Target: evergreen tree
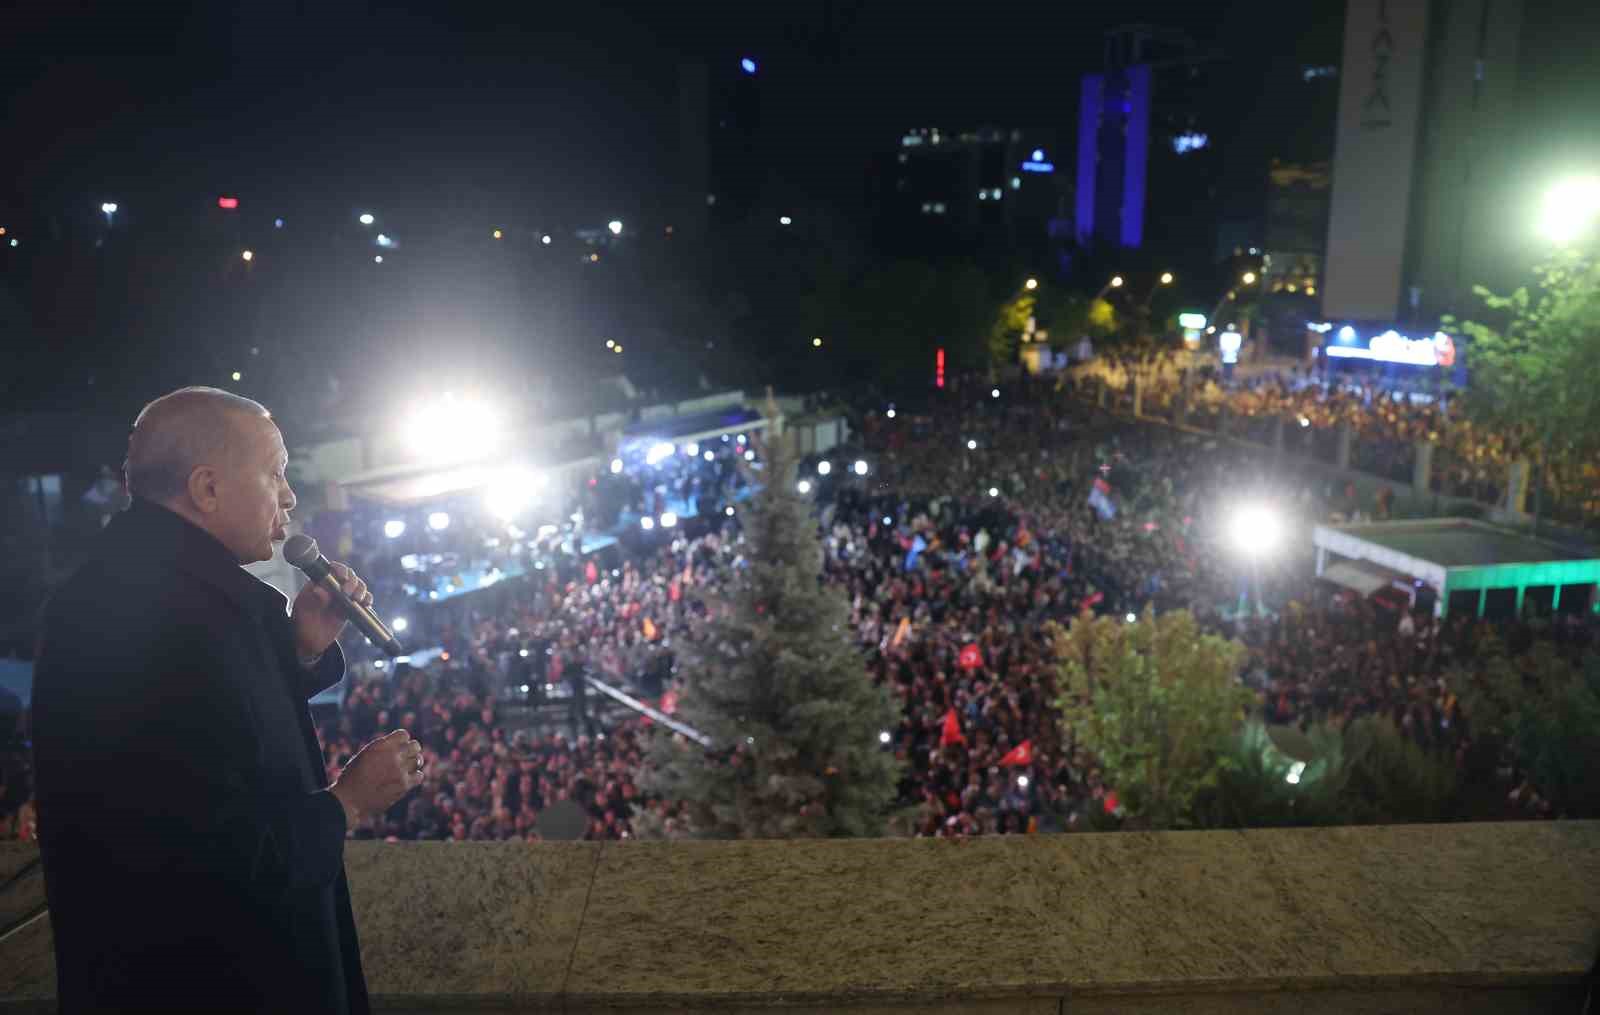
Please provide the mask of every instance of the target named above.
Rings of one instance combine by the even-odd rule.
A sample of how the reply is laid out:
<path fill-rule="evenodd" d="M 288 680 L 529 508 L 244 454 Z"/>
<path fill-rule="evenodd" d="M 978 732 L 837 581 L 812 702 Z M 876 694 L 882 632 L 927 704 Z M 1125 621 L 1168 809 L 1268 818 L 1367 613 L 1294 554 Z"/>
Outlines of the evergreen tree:
<path fill-rule="evenodd" d="M 725 598 L 709 602 L 710 616 L 700 637 L 677 645 L 680 685 L 676 717 L 710 738 L 709 748 L 657 728 L 647 748 L 642 781 L 645 791 L 687 805 L 685 835 L 700 838 L 776 838 L 883 835 L 901 767 L 880 743 L 879 732 L 896 727 L 899 715 L 886 689 L 872 685 L 850 636 L 848 603 L 841 591 L 822 584 L 822 548 L 809 503 L 797 494 L 793 459 L 775 438 L 765 466 L 766 483 L 743 514 L 744 552 Z M 640 808 L 638 828 L 644 836 L 666 834 L 655 816 Z"/>

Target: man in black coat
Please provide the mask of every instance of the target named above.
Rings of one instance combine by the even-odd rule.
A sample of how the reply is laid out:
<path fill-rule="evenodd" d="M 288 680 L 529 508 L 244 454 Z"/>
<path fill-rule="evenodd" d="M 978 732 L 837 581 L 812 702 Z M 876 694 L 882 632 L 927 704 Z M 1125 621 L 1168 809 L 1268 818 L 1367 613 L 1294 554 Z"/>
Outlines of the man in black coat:
<path fill-rule="evenodd" d="M 308 584 L 288 615 L 284 596 L 239 566 L 270 558 L 296 502 L 285 477 L 287 454 L 275 423 L 259 404 L 215 389 L 190 388 L 156 400 L 140 414 L 130 438 L 125 477 L 132 506 L 109 523 L 91 560 L 57 592 L 47 608 L 36 667 L 33 729 L 41 846 L 55 946 L 60 1010 L 64 1013 L 126 1011 L 365 1013 L 369 1007 L 343 862 L 345 833 L 367 814 L 383 811 L 421 781 L 420 746 L 401 729 L 373 741 L 328 785 L 306 699 L 343 679 L 344 660 L 335 640 L 345 621 L 326 591 Z M 349 596 L 370 603 L 365 586 L 347 567 L 332 566 Z"/>

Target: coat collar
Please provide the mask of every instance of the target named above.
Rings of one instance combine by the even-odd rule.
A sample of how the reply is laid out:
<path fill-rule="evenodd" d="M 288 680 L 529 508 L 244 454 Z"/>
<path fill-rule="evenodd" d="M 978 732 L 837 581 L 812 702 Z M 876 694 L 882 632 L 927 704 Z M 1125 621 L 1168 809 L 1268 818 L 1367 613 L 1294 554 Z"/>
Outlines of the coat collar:
<path fill-rule="evenodd" d="M 256 614 L 275 604 L 281 612 L 284 601 L 282 595 L 244 570 L 226 547 L 213 536 L 162 505 L 135 496 L 126 510 L 112 518 L 105 531 L 106 542 L 120 555 L 131 555 L 144 565 L 173 567 L 205 582 L 222 593 L 238 606 Z"/>

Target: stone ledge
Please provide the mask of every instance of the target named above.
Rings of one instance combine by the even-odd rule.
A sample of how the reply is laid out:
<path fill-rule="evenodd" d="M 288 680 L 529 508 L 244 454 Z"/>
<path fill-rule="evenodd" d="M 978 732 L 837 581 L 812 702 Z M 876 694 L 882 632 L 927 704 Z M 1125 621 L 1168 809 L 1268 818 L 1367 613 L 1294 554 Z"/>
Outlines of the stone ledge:
<path fill-rule="evenodd" d="M 374 1006 L 389 1012 L 789 1011 L 1058 1013 L 1169 1012 L 1469 1011 L 1547 1008 L 1569 998 L 1600 949 L 1600 821 L 1217 832 L 1089 834 L 1001 839 L 589 844 L 350 843 L 346 858 Z M 53 1011 L 54 969 L 47 918 L 0 944 L 0 1012 Z M 32 858 L 32 847 L 0 846 L 0 882 Z M 36 871 L 6 893 L 35 891 Z"/>

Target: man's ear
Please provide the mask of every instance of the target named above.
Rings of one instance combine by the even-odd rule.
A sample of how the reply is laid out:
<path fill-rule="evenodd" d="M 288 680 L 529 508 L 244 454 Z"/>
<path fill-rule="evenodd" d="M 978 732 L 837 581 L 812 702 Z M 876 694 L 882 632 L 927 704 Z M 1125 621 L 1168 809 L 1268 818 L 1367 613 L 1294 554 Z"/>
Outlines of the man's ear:
<path fill-rule="evenodd" d="M 217 470 L 212 466 L 200 465 L 191 470 L 187 484 L 187 492 L 192 505 L 202 514 L 211 514 L 216 512 L 220 505 L 220 497 L 219 493 L 220 477 Z"/>

